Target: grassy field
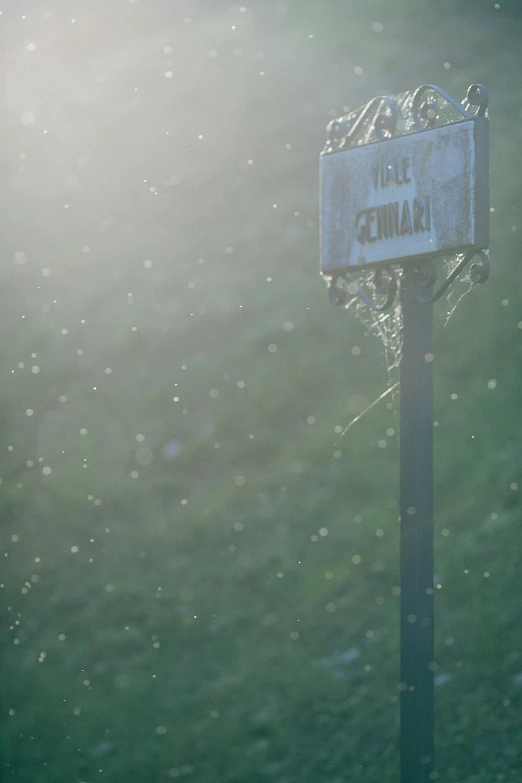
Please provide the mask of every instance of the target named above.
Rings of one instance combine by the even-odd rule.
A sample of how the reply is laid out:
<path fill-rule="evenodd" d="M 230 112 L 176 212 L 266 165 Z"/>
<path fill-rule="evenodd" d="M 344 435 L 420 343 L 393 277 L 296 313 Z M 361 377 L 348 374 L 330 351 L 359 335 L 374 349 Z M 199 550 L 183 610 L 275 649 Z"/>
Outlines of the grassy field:
<path fill-rule="evenodd" d="M 471 82 L 484 82 L 491 90 L 491 281 L 466 296 L 445 328 L 445 303 L 437 307 L 436 398 L 437 751 L 440 780 L 449 783 L 519 782 L 522 770 L 522 620 L 519 600 L 520 556 L 522 298 L 519 283 L 521 185 L 519 177 L 522 13 L 517 3 L 425 1 L 313 2 L 189 3 L 51 0 L 26 10 L 7 8 L 4 78 L 8 93 L 3 148 L 1 303 L 2 431 L 1 441 L 2 779 L 19 783 L 161 783 L 178 778 L 196 783 L 398 783 L 398 400 L 390 395 L 341 437 L 340 430 L 388 387 L 383 347 L 351 314 L 330 307 L 318 271 L 318 157 L 328 119 L 383 90 L 435 82 L 462 98 Z"/>

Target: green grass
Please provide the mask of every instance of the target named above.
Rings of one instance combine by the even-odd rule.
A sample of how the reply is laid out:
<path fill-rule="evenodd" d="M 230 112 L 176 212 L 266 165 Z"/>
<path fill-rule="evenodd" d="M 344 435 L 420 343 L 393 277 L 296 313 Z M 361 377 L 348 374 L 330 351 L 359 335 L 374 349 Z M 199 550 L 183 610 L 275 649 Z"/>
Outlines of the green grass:
<path fill-rule="evenodd" d="M 440 779 L 452 783 L 518 781 L 521 773 L 522 642 L 518 602 L 520 493 L 520 377 L 522 301 L 518 273 L 521 191 L 518 173 L 520 16 L 516 5 L 479 2 L 318 3 L 255 4 L 246 11 L 204 3 L 176 16 L 149 3 L 78 6 L 55 0 L 53 20 L 10 18 L 6 73 L 10 87 L 4 145 L 10 187 L 0 195 L 5 219 L 1 276 L 2 502 L 2 776 L 17 783 L 68 781 L 239 783 L 398 783 L 398 460 L 396 411 L 381 402 L 343 437 L 337 432 L 388 386 L 382 346 L 348 313 L 330 308 L 318 273 L 317 161 L 330 111 L 358 105 L 384 86 L 395 91 L 427 80 L 463 96 L 469 83 L 482 80 L 491 88 L 492 186 L 492 279 L 463 299 L 446 329 L 443 304 L 438 308 L 436 359 L 436 474 L 437 750 Z M 20 125 L 21 112 L 35 112 L 34 126 Z M 11 262 L 16 251 L 28 255 L 24 265 Z"/>

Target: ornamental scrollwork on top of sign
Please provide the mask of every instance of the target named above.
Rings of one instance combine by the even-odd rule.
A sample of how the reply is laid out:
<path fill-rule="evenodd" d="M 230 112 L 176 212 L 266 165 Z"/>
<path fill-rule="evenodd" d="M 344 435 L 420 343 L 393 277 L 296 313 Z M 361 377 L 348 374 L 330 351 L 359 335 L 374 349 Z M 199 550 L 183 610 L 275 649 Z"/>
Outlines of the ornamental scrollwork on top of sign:
<path fill-rule="evenodd" d="M 391 96 L 379 96 L 374 98 L 365 105 L 330 122 L 327 128 L 327 140 L 322 155 L 342 151 L 351 148 L 448 125 L 487 115 L 488 91 L 483 84 L 473 84 L 468 89 L 466 97 L 460 104 L 442 89 L 434 85 L 427 84 L 406 92 Z"/>

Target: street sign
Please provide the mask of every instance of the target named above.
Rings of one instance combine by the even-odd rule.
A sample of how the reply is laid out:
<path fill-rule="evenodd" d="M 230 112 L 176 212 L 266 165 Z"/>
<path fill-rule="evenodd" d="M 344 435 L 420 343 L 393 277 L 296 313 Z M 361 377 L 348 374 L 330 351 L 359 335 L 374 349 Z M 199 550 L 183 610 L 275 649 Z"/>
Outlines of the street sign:
<path fill-rule="evenodd" d="M 468 274 L 471 282 L 484 283 L 488 275 L 489 212 L 488 93 L 484 85 L 472 84 L 462 105 L 435 85 L 425 85 L 397 96 L 378 96 L 367 105 L 329 124 L 326 146 L 321 155 L 321 264 L 331 304 L 347 307 L 358 299 L 373 311 L 378 334 L 388 316 L 379 315 L 390 309 L 400 331 L 400 631 L 401 783 L 428 783 L 439 778 L 434 759 L 434 624 L 433 439 L 433 306 L 475 257 Z M 437 285 L 436 259 L 447 261 L 445 280 Z M 398 290 L 400 306 L 395 304 Z"/>
<path fill-rule="evenodd" d="M 320 167 L 321 181 L 321 262 L 323 275 L 329 275 L 368 267 L 487 248 L 489 244 L 488 151 L 488 121 L 486 117 L 479 117 L 346 149 L 333 150 L 322 155 Z"/>

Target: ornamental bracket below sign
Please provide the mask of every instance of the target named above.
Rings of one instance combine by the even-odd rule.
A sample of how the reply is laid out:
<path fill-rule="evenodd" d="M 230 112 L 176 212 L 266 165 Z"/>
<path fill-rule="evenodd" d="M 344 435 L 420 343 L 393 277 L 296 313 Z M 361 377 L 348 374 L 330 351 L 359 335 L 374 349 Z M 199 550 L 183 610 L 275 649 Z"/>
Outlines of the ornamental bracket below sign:
<path fill-rule="evenodd" d="M 325 148 L 321 154 L 321 272 L 327 283 L 330 303 L 343 306 L 358 296 L 373 310 L 385 310 L 393 305 L 398 285 L 394 266 L 422 271 L 421 278 L 430 278 L 429 295 L 419 289 L 419 301 L 432 302 L 440 297 L 474 257 L 479 256 L 470 271 L 471 282 L 482 283 L 488 278 L 489 262 L 486 253 L 489 243 L 489 124 L 487 114 L 488 92 L 484 85 L 470 85 L 462 105 L 435 85 L 425 85 L 398 95 L 376 97 L 363 107 L 329 123 Z M 435 259 L 455 257 L 453 270 L 433 294 Z M 372 287 L 379 296 L 379 305 L 353 276 L 374 269 Z"/>

